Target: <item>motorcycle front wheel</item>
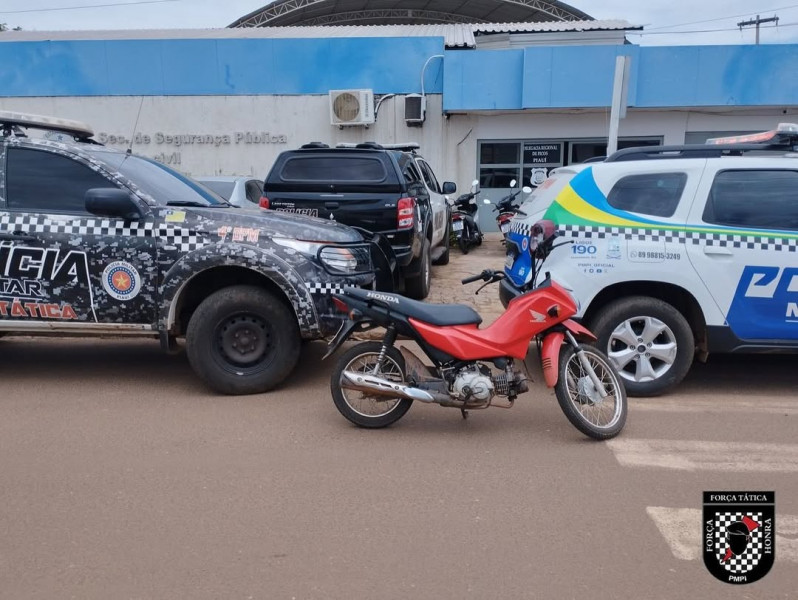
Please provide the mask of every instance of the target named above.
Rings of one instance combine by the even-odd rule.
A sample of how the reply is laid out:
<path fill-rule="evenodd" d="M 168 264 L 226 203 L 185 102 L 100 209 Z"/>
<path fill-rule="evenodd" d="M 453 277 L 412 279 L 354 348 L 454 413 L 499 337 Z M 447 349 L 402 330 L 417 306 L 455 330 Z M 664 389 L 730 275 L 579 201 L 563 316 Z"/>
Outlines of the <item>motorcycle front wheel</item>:
<path fill-rule="evenodd" d="M 591 346 L 580 344 L 577 349 L 570 345 L 564 345 L 560 354 L 558 382 L 555 386 L 555 393 L 561 408 L 568 420 L 582 433 L 596 440 L 605 440 L 616 436 L 623 429 L 627 415 L 627 399 L 625 390 L 618 372 L 603 353 Z M 592 372 L 608 394 L 603 397 L 592 376 Z M 578 351 L 582 352 L 581 358 Z"/>
<path fill-rule="evenodd" d="M 352 423 L 365 428 L 381 428 L 392 424 L 402 418 L 412 405 L 412 399 L 385 396 L 363 391 L 344 388 L 341 385 L 343 371 L 351 371 L 363 373 L 398 383 L 406 382 L 404 360 L 399 350 L 393 347 L 388 348 L 378 366 L 382 346 L 382 342 L 365 342 L 356 345 L 344 352 L 338 361 L 331 377 L 331 391 L 334 403 L 339 412 Z"/>

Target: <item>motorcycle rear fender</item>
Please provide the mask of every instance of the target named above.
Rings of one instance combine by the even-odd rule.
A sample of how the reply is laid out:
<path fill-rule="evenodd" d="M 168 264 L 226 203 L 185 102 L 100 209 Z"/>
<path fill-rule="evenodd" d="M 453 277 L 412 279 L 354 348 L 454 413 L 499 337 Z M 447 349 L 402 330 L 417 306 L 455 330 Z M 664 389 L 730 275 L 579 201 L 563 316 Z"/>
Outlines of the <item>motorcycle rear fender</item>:
<path fill-rule="evenodd" d="M 342 323 L 342 324 L 335 336 L 328 344 L 328 348 L 326 353 L 321 360 L 324 360 L 330 356 L 350 337 L 352 333 L 362 321 L 355 321 L 348 319 Z"/>

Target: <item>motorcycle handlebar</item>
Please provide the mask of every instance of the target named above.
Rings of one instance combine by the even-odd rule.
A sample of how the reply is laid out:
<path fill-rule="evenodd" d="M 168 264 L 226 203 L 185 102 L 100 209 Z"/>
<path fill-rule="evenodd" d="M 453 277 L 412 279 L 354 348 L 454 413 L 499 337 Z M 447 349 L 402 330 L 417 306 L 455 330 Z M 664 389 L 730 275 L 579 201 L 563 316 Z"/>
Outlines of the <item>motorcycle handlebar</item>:
<path fill-rule="evenodd" d="M 481 280 L 484 281 L 489 281 L 495 277 L 496 271 L 489 269 L 484 269 L 480 274 L 465 278 L 461 280 L 461 284 L 465 284 Z"/>

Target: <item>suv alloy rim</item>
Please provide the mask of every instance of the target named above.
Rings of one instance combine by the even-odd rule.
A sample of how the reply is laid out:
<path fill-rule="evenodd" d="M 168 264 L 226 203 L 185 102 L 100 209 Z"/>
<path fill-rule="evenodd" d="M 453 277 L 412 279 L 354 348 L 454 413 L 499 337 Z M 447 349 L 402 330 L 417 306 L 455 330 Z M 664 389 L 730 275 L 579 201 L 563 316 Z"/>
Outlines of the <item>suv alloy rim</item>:
<path fill-rule="evenodd" d="M 665 375 L 675 362 L 677 354 L 677 342 L 673 331 L 663 322 L 653 317 L 640 316 L 627 319 L 618 325 L 610 335 L 607 348 L 608 357 L 613 361 L 624 379 L 637 383 L 653 381 Z"/>

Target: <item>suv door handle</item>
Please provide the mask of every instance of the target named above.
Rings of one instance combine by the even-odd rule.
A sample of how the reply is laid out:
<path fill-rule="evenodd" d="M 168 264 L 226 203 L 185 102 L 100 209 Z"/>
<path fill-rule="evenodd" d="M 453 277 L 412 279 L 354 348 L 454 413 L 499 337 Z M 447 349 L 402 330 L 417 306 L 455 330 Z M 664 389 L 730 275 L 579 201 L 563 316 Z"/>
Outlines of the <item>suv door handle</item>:
<path fill-rule="evenodd" d="M 732 256 L 733 252 L 729 249 L 725 247 L 704 246 L 703 249 L 704 254 L 708 255 L 727 256 Z"/>
<path fill-rule="evenodd" d="M 340 207 L 340 203 L 336 202 L 325 202 L 325 208 L 330 209 L 337 209 Z"/>
<path fill-rule="evenodd" d="M 38 240 L 35 236 L 28 235 L 23 232 L 19 231 L 15 231 L 13 232 L 0 232 L 0 240 L 22 241 L 31 242 Z"/>

